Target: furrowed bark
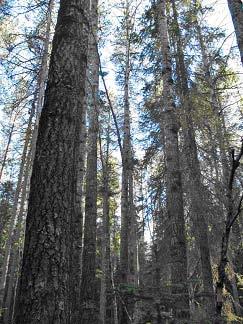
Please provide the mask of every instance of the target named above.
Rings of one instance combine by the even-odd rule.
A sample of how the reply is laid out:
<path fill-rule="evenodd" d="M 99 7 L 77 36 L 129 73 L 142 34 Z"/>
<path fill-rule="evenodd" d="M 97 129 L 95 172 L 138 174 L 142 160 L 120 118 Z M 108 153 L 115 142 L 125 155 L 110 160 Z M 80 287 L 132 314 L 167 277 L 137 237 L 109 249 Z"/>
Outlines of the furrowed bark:
<path fill-rule="evenodd" d="M 80 289 L 81 221 L 75 210 L 77 183 L 77 167 L 79 156 L 80 137 L 85 89 L 85 81 L 87 61 L 88 33 L 89 26 L 88 13 L 89 7 L 87 1 L 77 0 L 61 0 L 53 43 L 48 80 L 43 108 L 40 119 L 36 150 L 30 187 L 29 205 L 27 214 L 25 242 L 22 268 L 16 302 L 15 324 L 53 323 L 68 324 L 77 322 Z"/>

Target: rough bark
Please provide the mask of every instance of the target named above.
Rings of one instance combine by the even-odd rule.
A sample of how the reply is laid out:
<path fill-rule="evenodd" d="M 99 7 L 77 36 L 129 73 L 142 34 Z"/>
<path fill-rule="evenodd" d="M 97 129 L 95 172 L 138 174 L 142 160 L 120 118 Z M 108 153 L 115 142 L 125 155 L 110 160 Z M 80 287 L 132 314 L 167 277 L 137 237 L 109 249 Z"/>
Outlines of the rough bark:
<path fill-rule="evenodd" d="M 228 0 L 228 5 L 232 18 L 233 23 L 234 25 L 236 36 L 237 41 L 239 50 L 242 64 L 243 66 L 243 4 L 242 0 Z"/>
<path fill-rule="evenodd" d="M 91 2 L 91 31 L 89 47 L 88 72 L 89 87 L 88 106 L 89 125 L 88 134 L 87 157 L 86 182 L 85 211 L 84 234 L 83 246 L 82 267 L 81 300 L 81 324 L 97 323 L 98 318 L 97 292 L 96 271 L 96 231 L 97 209 L 97 151 L 98 129 L 98 113 L 99 107 L 98 98 L 99 76 L 99 60 L 96 47 L 97 45 L 98 18 L 98 0 Z"/>
<path fill-rule="evenodd" d="M 208 238 L 208 230 L 206 220 L 207 214 L 204 190 L 201 178 L 201 173 L 197 150 L 197 146 L 195 138 L 195 132 L 192 117 L 192 103 L 190 99 L 190 93 L 188 85 L 188 75 L 185 64 L 185 61 L 178 17 L 175 1 L 173 0 L 172 4 L 174 20 L 177 46 L 179 80 L 180 84 L 180 96 L 183 109 L 182 120 L 182 131 L 184 139 L 184 146 L 187 165 L 186 170 L 189 182 L 187 187 L 190 199 L 193 220 L 195 225 L 196 233 L 196 240 L 199 248 L 201 260 L 202 277 L 205 296 L 204 303 L 206 312 L 205 314 L 210 321 L 213 317 L 215 312 L 214 307 L 214 289 L 212 271 L 210 259 L 210 252 Z"/>
<path fill-rule="evenodd" d="M 30 187 L 29 204 L 26 223 L 26 230 L 23 261 L 15 309 L 15 324 L 26 323 L 61 324 L 76 323 L 79 300 L 80 252 L 81 245 L 80 236 L 81 223 L 75 211 L 75 205 L 77 182 L 77 166 L 83 107 L 83 100 L 85 93 L 85 79 L 87 60 L 88 30 L 89 26 L 88 13 L 88 2 L 79 0 L 61 0 L 53 43 L 48 80 L 44 104 L 40 119 L 36 150 Z"/>
<path fill-rule="evenodd" d="M 181 175 L 179 159 L 178 136 L 179 127 L 175 111 L 175 104 L 173 100 L 173 90 L 172 67 L 168 37 L 168 30 L 166 12 L 166 0 L 160 0 L 158 3 L 158 24 L 162 55 L 163 71 L 162 75 L 163 83 L 163 119 L 162 124 L 164 135 L 166 174 L 167 209 L 170 226 L 170 242 L 172 294 L 180 296 L 173 305 L 173 313 L 176 323 L 187 323 L 190 317 L 189 308 L 189 302 L 187 280 L 187 256 L 185 234 L 184 214 Z"/>

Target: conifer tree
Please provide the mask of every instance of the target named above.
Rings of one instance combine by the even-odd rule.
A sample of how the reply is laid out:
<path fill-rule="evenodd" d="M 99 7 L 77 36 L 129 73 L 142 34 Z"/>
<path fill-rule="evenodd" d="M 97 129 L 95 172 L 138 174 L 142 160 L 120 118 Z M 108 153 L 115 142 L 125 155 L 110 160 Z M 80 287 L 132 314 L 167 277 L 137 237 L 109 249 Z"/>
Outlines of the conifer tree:
<path fill-rule="evenodd" d="M 50 323 L 57 322 L 70 323 L 77 315 L 79 300 L 79 282 L 74 281 L 80 271 L 80 249 L 81 243 L 79 235 L 81 224 L 75 213 L 74 204 L 76 198 L 78 147 L 80 136 L 85 90 L 85 79 L 87 59 L 88 31 L 89 24 L 88 5 L 86 1 L 71 1 L 67 2 L 63 0 L 60 5 L 53 43 L 48 80 L 43 109 L 40 120 L 36 151 L 31 180 L 29 204 L 26 225 L 25 243 L 22 267 L 15 309 L 15 323 Z"/>

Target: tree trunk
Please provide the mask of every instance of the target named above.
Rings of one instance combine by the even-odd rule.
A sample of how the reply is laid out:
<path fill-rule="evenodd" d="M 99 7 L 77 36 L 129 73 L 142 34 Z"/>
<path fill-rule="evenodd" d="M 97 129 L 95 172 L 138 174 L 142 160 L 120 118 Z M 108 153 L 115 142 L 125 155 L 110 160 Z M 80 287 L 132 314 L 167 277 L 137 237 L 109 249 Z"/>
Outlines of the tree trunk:
<path fill-rule="evenodd" d="M 185 234 L 183 199 L 181 175 L 179 160 L 178 135 L 179 128 L 175 111 L 175 104 L 173 98 L 173 90 L 172 67 L 168 37 L 168 30 L 166 12 L 166 0 L 158 0 L 158 25 L 161 44 L 163 68 L 162 79 L 163 77 L 163 119 L 162 124 L 164 135 L 165 156 L 166 174 L 167 206 L 168 217 L 170 222 L 170 237 L 171 269 L 172 293 L 175 297 L 173 309 L 174 317 L 176 323 L 187 323 L 190 317 L 189 308 L 189 301 L 187 279 L 187 256 Z"/>
<path fill-rule="evenodd" d="M 214 301 L 214 289 L 212 271 L 210 259 L 210 252 L 208 240 L 208 230 L 206 220 L 206 204 L 204 190 L 201 178 L 201 174 L 197 151 L 197 147 L 195 138 L 195 134 L 191 112 L 192 108 L 192 104 L 190 98 L 190 94 L 188 86 L 188 77 L 186 68 L 182 42 L 181 38 L 180 29 L 175 1 L 173 0 L 172 3 L 173 12 L 176 34 L 179 78 L 181 103 L 183 104 L 182 129 L 184 140 L 184 145 L 187 165 L 186 169 L 188 177 L 188 191 L 191 204 L 193 219 L 196 230 L 196 239 L 200 252 L 201 261 L 202 277 L 205 295 L 204 301 L 205 309 L 205 314 L 208 320 L 212 320 L 215 312 Z"/>
<path fill-rule="evenodd" d="M 18 271 L 20 263 L 20 251 L 22 251 L 22 247 L 20 242 L 20 238 L 24 231 L 24 210 L 26 202 L 27 193 L 29 178 L 31 167 L 31 150 L 29 150 L 26 161 L 24 177 L 22 188 L 21 198 L 19 211 L 18 218 L 13 235 L 11 247 L 11 252 L 9 266 L 9 271 L 7 282 L 8 280 L 7 288 L 5 292 L 4 309 L 3 323 L 7 324 L 12 322 L 14 308 L 13 307 L 15 299 L 16 286 L 18 277 Z"/>
<path fill-rule="evenodd" d="M 34 114 L 34 104 L 33 102 L 31 113 L 29 119 L 25 137 L 23 150 L 21 160 L 16 189 L 14 199 L 13 207 L 11 212 L 11 216 L 8 228 L 7 239 L 4 252 L 3 263 L 1 271 L 0 292 L 0 307 L 2 307 L 4 292 L 6 284 L 6 280 L 8 271 L 9 261 L 10 254 L 13 241 L 13 233 L 17 216 L 17 212 L 19 200 L 20 193 L 21 191 L 24 171 L 26 160 L 31 134 L 32 121 Z"/>
<path fill-rule="evenodd" d="M 236 36 L 237 41 L 239 50 L 242 64 L 243 66 L 243 4 L 242 0 L 228 0 L 228 5 L 232 18 L 233 23 L 234 25 Z"/>
<path fill-rule="evenodd" d="M 29 204 L 26 223 L 26 231 L 23 261 L 16 302 L 15 324 L 27 323 L 31 324 L 38 323 L 42 324 L 55 323 L 69 324 L 77 322 L 77 315 L 80 289 L 79 284 L 80 268 L 81 264 L 80 255 L 81 242 L 80 237 L 81 221 L 75 210 L 75 205 L 77 182 L 77 166 L 78 158 L 83 107 L 83 101 L 85 93 L 85 79 L 87 60 L 88 32 L 88 13 L 89 5 L 87 1 L 75 0 L 61 0 L 53 43 L 47 87 L 45 94 L 44 106 L 41 114 L 32 176 L 31 178 Z"/>
<path fill-rule="evenodd" d="M 101 279 L 100 300 L 100 320 L 101 324 L 113 324 L 114 320 L 113 307 L 112 303 L 113 301 L 111 270 L 111 265 L 110 232 L 110 188 L 109 183 L 110 179 L 109 175 L 111 171 L 109 162 L 110 152 L 110 112 L 109 117 L 107 132 L 106 141 L 106 153 L 104 157 L 101 145 L 100 146 L 100 152 L 102 165 L 103 185 L 103 191 L 102 195 L 103 205 L 102 236 L 102 256 L 101 265 L 102 275 Z"/>
<path fill-rule="evenodd" d="M 124 324 L 129 323 L 130 311 L 133 307 L 131 302 L 129 306 L 126 296 L 126 288 L 127 284 L 134 284 L 135 282 L 134 264 L 132 240 L 132 229 L 134 226 L 132 213 L 133 211 L 133 175 L 131 139 L 130 118 L 130 91 L 129 87 L 130 79 L 130 69 L 131 62 L 130 53 L 131 49 L 130 36 L 131 31 L 130 20 L 130 11 L 129 2 L 126 0 L 125 15 L 126 26 L 125 37 L 126 46 L 125 50 L 126 52 L 125 57 L 124 98 L 123 135 L 122 164 L 122 178 L 121 201 L 121 229 L 120 252 L 120 282 L 124 289 L 125 293 L 120 295 L 120 303 L 119 320 L 120 324 Z"/>
<path fill-rule="evenodd" d="M 46 16 L 46 20 L 45 25 L 46 23 L 45 37 L 42 56 L 37 81 L 37 85 L 36 94 L 37 98 L 36 107 L 36 117 L 34 130 L 32 138 L 32 161 L 34 158 L 38 133 L 38 129 L 41 112 L 43 107 L 46 83 L 48 75 L 48 62 L 50 42 L 50 36 L 52 19 L 52 15 L 54 7 L 55 0 L 49 0 Z"/>
<path fill-rule="evenodd" d="M 15 125 L 15 120 L 14 120 L 10 128 L 9 134 L 8 137 L 8 141 L 5 149 L 3 158 L 1 162 L 0 177 L 0 183 L 1 181 L 2 177 L 5 166 L 6 165 L 7 157 L 9 150 L 10 145 L 12 138 L 13 133 Z"/>
<path fill-rule="evenodd" d="M 103 179 L 104 177 L 103 186 L 103 221 L 102 228 L 103 226 L 102 237 L 102 260 L 101 264 L 102 276 L 101 280 L 100 303 L 100 320 L 101 324 L 111 323 L 112 317 L 108 315 L 107 308 L 110 309 L 111 305 L 107 303 L 109 302 L 108 294 L 112 293 L 108 290 L 111 290 L 111 285 L 107 285 L 111 279 L 110 268 L 110 229 L 109 222 L 110 224 L 109 213 L 109 189 L 107 164 L 105 169 L 107 170 L 103 169 Z"/>
<path fill-rule="evenodd" d="M 225 226 L 222 237 L 221 248 L 220 259 L 218 267 L 218 280 L 216 286 L 216 313 L 217 317 L 214 324 L 221 324 L 223 321 L 222 317 L 223 297 L 223 289 L 225 284 L 226 278 L 226 267 L 228 263 L 228 251 L 231 231 L 234 224 L 241 212 L 242 208 L 243 194 L 241 197 L 238 206 L 237 210 L 235 211 L 233 192 L 234 185 L 236 172 L 240 164 L 240 161 L 243 155 L 243 141 L 241 147 L 239 154 L 235 158 L 235 153 L 232 149 L 232 155 L 231 168 L 230 175 L 228 180 L 227 201 L 228 202 L 227 209 L 227 215 L 225 223 Z"/>
<path fill-rule="evenodd" d="M 97 323 L 98 319 L 97 291 L 96 270 L 96 231 L 97 209 L 97 152 L 98 130 L 98 105 L 99 69 L 99 59 L 97 51 L 98 12 L 98 0 L 94 1 L 92 1 L 91 14 L 91 31 L 89 49 L 89 58 L 88 62 L 89 68 L 88 72 L 89 88 L 88 104 L 89 110 L 88 112 L 89 120 L 87 155 L 86 186 L 85 209 L 84 236 L 83 246 L 82 267 L 81 300 L 81 324 Z"/>

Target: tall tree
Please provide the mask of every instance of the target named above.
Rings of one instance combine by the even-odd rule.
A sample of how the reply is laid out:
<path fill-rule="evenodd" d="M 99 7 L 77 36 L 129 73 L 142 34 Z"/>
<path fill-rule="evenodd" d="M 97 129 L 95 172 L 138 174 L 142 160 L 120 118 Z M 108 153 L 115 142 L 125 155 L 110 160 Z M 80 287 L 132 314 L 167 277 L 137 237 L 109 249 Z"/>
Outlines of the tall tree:
<path fill-rule="evenodd" d="M 122 29 L 120 43 L 123 52 L 121 56 L 122 75 L 121 75 L 123 91 L 123 130 L 122 163 L 122 176 L 121 199 L 121 231 L 120 254 L 120 279 L 121 283 L 125 288 L 127 284 L 135 285 L 136 263 L 136 256 L 134 240 L 136 239 L 135 218 L 133 192 L 133 157 L 131 135 L 131 85 L 132 63 L 132 34 L 134 31 L 134 27 L 137 3 L 131 0 L 127 0 L 122 3 L 123 17 L 121 25 Z M 126 293 L 121 297 L 123 301 L 120 305 L 120 323 L 128 323 L 130 314 L 129 313 L 132 303 L 129 304 L 126 298 Z"/>
<path fill-rule="evenodd" d="M 92 322 L 95 323 L 98 321 L 97 289 L 96 278 L 96 231 L 97 209 L 97 155 L 98 133 L 98 118 L 99 102 L 98 98 L 99 76 L 99 59 L 97 50 L 98 26 L 98 0 L 93 0 L 91 3 L 91 22 L 89 47 L 88 68 L 88 94 L 87 98 L 88 106 L 88 122 L 89 120 L 87 151 L 87 162 L 85 192 L 85 211 L 84 234 L 83 244 L 82 267 L 81 298 L 81 323 L 83 324 Z"/>
<path fill-rule="evenodd" d="M 74 323 L 78 311 L 79 295 L 79 282 L 75 281 L 80 271 L 80 248 L 81 244 L 79 234 L 81 226 L 79 217 L 76 217 L 75 208 L 77 181 L 77 165 L 83 108 L 83 101 L 85 93 L 85 80 L 87 60 L 89 17 L 88 13 L 89 5 L 87 1 L 75 0 L 67 1 L 61 0 L 53 43 L 48 80 L 43 110 L 40 119 L 39 130 L 30 188 L 29 204 L 26 225 L 26 230 L 23 262 L 16 303 L 15 323 Z"/>
<path fill-rule="evenodd" d="M 184 147 L 187 165 L 186 168 L 187 177 L 189 182 L 188 186 L 188 190 L 192 212 L 192 216 L 196 231 L 196 240 L 198 244 L 200 252 L 202 273 L 202 277 L 205 295 L 204 301 L 206 313 L 205 314 L 209 320 L 213 318 L 215 312 L 214 305 L 214 292 L 212 270 L 210 259 L 210 252 L 208 238 L 208 230 L 206 220 L 207 212 L 206 208 L 207 203 L 205 199 L 205 190 L 202 183 L 202 179 L 196 144 L 195 133 L 192 116 L 193 103 L 190 99 L 190 90 L 188 84 L 188 74 L 186 66 L 181 33 L 179 24 L 176 4 L 174 0 L 172 0 L 173 17 L 177 47 L 177 58 L 176 56 L 179 84 L 179 95 L 183 110 L 182 117 L 182 129 L 184 140 Z M 202 203 L 206 207 L 202 208 Z"/>
<path fill-rule="evenodd" d="M 103 211 L 102 220 L 102 254 L 101 267 L 102 275 L 101 279 L 100 300 L 100 320 L 102 324 L 108 323 L 112 323 L 112 306 L 111 291 L 112 287 L 111 282 L 111 261 L 110 259 L 111 255 L 110 228 L 110 194 L 111 190 L 110 185 L 111 168 L 109 160 L 110 154 L 111 139 L 110 128 L 110 112 L 108 118 L 108 123 L 106 133 L 106 141 L 104 149 L 102 147 L 101 137 L 100 140 L 100 156 L 102 167 L 102 207 Z"/>
<path fill-rule="evenodd" d="M 161 102 L 163 106 L 163 112 L 161 115 L 161 127 L 163 128 L 166 172 L 167 208 L 168 217 L 170 222 L 170 232 L 171 274 L 172 293 L 176 298 L 173 306 L 174 310 L 174 318 L 177 323 L 186 323 L 190 317 L 189 308 L 189 301 L 187 281 L 187 257 L 185 233 L 185 229 L 182 186 L 179 157 L 178 136 L 179 126 L 175 109 L 175 104 L 174 100 L 173 87 L 172 66 L 170 48 L 168 37 L 168 30 L 166 10 L 166 0 L 159 0 L 157 3 L 158 17 L 157 15 L 158 25 L 158 34 L 160 38 L 162 56 L 163 72 L 162 70 L 163 88 Z"/>

